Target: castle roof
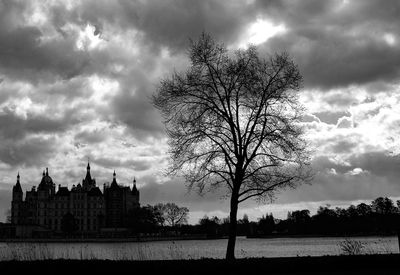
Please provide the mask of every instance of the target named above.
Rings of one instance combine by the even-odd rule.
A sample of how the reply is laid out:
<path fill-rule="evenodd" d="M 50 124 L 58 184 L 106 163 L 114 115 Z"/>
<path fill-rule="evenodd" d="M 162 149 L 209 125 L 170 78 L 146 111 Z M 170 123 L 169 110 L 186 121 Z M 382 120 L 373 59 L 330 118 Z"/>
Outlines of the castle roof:
<path fill-rule="evenodd" d="M 59 187 L 58 192 L 55 194 L 58 196 L 69 196 L 70 192 L 68 189 L 68 187 Z"/>

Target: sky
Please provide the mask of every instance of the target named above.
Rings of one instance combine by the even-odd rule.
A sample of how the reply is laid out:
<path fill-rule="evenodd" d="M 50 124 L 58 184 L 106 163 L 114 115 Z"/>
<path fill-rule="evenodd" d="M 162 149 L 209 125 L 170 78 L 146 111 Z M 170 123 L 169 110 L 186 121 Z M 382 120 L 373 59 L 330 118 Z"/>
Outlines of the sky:
<path fill-rule="evenodd" d="M 196 223 L 203 215 L 225 217 L 229 214 L 229 202 L 218 192 L 201 195 L 188 191 L 181 178 L 167 178 L 163 173 L 168 163 L 166 136 L 160 115 L 151 104 L 151 95 L 156 91 L 161 79 L 168 77 L 175 71 L 185 71 L 190 64 L 187 54 L 189 39 L 197 39 L 204 30 L 231 50 L 256 45 L 261 56 L 266 58 L 276 52 L 287 51 L 298 66 L 305 81 L 299 97 L 307 111 L 303 124 L 312 152 L 312 164 L 315 176 L 311 184 L 280 192 L 273 203 L 261 204 L 250 201 L 240 204 L 239 219 L 245 212 L 252 221 L 269 212 L 283 219 L 289 211 L 307 208 L 313 213 L 320 205 L 347 206 L 385 196 L 400 199 L 400 78 L 400 2 L 393 0 L 329 0 L 325 1 L 315 0 L 231 0 L 162 0 L 112 1 L 108 0 L 62 1 L 16 1 L 0 0 L 0 221 L 4 219 L 6 210 L 10 208 L 11 190 L 19 170 L 23 190 L 29 190 L 40 182 L 42 172 L 47 166 L 54 183 L 69 187 L 81 181 L 86 172 L 86 162 L 90 160 L 92 175 L 100 186 L 112 180 L 112 171 L 116 170 L 118 184 L 131 185 L 135 177 L 140 191 L 142 205 L 171 202 L 190 208 L 190 223 Z"/>

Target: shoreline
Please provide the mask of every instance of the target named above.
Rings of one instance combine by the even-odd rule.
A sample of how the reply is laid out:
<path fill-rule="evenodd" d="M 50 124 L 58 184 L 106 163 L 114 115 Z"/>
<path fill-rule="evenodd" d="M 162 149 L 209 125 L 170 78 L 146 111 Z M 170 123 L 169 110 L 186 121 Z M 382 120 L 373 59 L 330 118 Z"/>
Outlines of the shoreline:
<path fill-rule="evenodd" d="M 165 237 L 155 237 L 139 237 L 117 238 L 22 238 L 0 239 L 0 243 L 119 243 L 142 242 L 172 241 L 197 240 L 218 240 L 225 239 L 229 238 L 226 236 L 211 238 L 204 236 L 195 236 Z M 358 234 L 360 235 L 288 235 L 266 236 L 237 236 L 237 239 L 243 239 L 241 238 L 252 239 L 274 239 L 297 238 L 301 239 L 314 238 L 342 238 L 377 237 L 393 237 L 398 238 L 398 235 L 393 234 L 375 235 L 364 235 Z"/>

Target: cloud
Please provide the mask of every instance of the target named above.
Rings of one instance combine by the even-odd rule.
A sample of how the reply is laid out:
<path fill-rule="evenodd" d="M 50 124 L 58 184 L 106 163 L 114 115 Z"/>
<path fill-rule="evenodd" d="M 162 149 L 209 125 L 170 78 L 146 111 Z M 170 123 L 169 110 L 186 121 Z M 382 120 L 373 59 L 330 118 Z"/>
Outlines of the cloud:
<path fill-rule="evenodd" d="M 89 156 L 93 166 L 92 171 L 99 185 L 112 179 L 112 169 L 117 169 L 118 182 L 129 184 L 135 175 L 142 191 L 143 204 L 170 201 L 189 206 L 195 213 L 227 213 L 230 204 L 220 199 L 224 192 L 219 191 L 200 197 L 194 193 L 187 195 L 186 185 L 179 179 L 166 179 L 159 174 L 166 167 L 168 147 L 160 114 L 151 105 L 151 96 L 157 89 L 160 79 L 170 76 L 173 71 L 185 71 L 190 64 L 186 51 L 190 38 L 196 39 L 202 31 L 207 31 L 230 49 L 245 45 L 254 25 L 261 22 L 285 30 L 272 33 L 273 28 L 258 30 L 266 41 L 256 41 L 263 57 L 286 49 L 298 65 L 305 81 L 300 99 L 307 109 L 302 121 L 310 146 L 313 150 L 313 167 L 318 172 L 313 184 L 281 192 L 276 203 L 291 209 L 293 202 L 298 205 L 316 201 L 372 199 L 380 195 L 400 195 L 397 187 L 398 165 L 395 155 L 399 153 L 400 100 L 399 94 L 400 27 L 398 15 L 399 3 L 395 1 L 343 1 L 335 0 L 275 1 L 233 1 L 225 2 L 213 0 L 121 1 L 46 1 L 42 2 L 0 1 L 0 172 L 3 179 L 0 188 L 9 188 L 10 175 L 23 168 L 24 177 L 40 180 L 41 167 L 50 166 L 53 178 L 62 184 L 76 184 L 85 174 L 85 163 Z M 242 206 L 248 211 L 258 206 L 250 202 Z"/>
<path fill-rule="evenodd" d="M 111 108 L 112 106 L 112 115 L 114 120 L 127 125 L 132 135 L 141 138 L 145 138 L 149 136 L 156 137 L 162 137 L 164 133 L 164 127 L 161 122 L 161 117 L 155 108 L 154 109 L 151 103 L 151 95 L 155 92 L 156 86 L 147 81 L 147 77 L 144 73 L 137 71 L 130 73 L 130 78 L 123 81 L 121 81 L 122 87 L 119 93 L 113 98 Z"/>
<path fill-rule="evenodd" d="M 330 112 L 324 111 L 326 112 L 318 112 L 313 114 L 321 121 L 329 124 L 333 124 L 335 125 L 338 121 L 338 120 L 344 116 L 349 115 L 349 112 L 345 111 L 334 112 Z"/>
<path fill-rule="evenodd" d="M 318 87 L 325 89 L 379 82 L 393 82 L 398 80 L 399 74 L 399 63 L 400 45 L 396 34 L 399 33 L 399 19 L 392 13 L 398 6 L 398 2 L 390 1 L 383 6 L 379 1 L 338 1 L 283 1 L 279 4 L 274 1 L 255 1 L 264 16 L 273 18 L 275 22 L 284 24 L 288 31 L 281 35 L 272 38 L 265 43 L 265 49 L 270 52 L 286 50 L 293 55 L 304 76 L 305 84 L 310 87 Z M 389 33 L 391 43 L 384 37 Z M 371 12 L 379 10 L 382 12 Z"/>
<path fill-rule="evenodd" d="M 4 32 L 0 32 L 0 66 L 0 73 L 12 79 L 25 79 L 34 82 L 41 80 L 50 80 L 55 77 L 61 79 L 70 79 L 83 73 L 90 64 L 90 58 L 86 53 L 77 51 L 75 48 L 75 41 L 74 37 L 54 39 L 44 42 L 43 34 L 37 27 L 27 26 L 18 28 Z"/>
<path fill-rule="evenodd" d="M 353 127 L 353 122 L 351 118 L 349 117 L 345 116 L 340 118 L 339 119 L 337 122 L 337 128 L 349 128 Z"/>
<path fill-rule="evenodd" d="M 15 110 L 4 108 L 0 111 L 0 136 L 9 139 L 18 139 L 23 137 L 30 133 L 36 134 L 41 133 L 53 133 L 65 131 L 69 127 L 75 122 L 75 119 L 71 117 L 63 117 L 59 119 L 50 118 L 50 117 L 42 115 L 28 114 L 27 118 L 24 118 L 16 114 Z"/>
<path fill-rule="evenodd" d="M 118 158 L 90 158 L 91 162 L 101 166 L 101 167 L 110 168 L 122 167 L 127 168 L 127 167 L 132 168 L 136 171 L 143 171 L 148 170 L 151 166 L 151 162 L 148 160 L 141 158 L 143 159 L 139 159 L 133 160 L 134 159 L 122 161 Z"/>
<path fill-rule="evenodd" d="M 75 140 L 75 142 L 81 143 L 81 142 L 85 143 L 94 144 L 99 143 L 105 141 L 107 137 L 104 132 L 99 129 L 97 129 L 92 131 L 86 130 L 82 131 L 76 134 L 74 138 Z"/>
<path fill-rule="evenodd" d="M 55 154 L 57 141 L 53 138 L 29 137 L 24 138 L 15 142 L 9 140 L 1 143 L 0 148 L 0 160 L 4 163 L 8 164 L 12 166 L 32 166 L 39 167 L 44 165 L 48 163 L 48 160 L 52 158 Z"/>

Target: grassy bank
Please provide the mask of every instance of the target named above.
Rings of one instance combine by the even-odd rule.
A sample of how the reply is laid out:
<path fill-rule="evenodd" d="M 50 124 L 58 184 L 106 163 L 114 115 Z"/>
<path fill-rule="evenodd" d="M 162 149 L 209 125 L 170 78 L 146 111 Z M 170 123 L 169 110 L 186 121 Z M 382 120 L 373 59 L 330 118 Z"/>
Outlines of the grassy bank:
<path fill-rule="evenodd" d="M 391 254 L 389 255 L 368 255 L 346 256 L 301 257 L 289 258 L 262 258 L 240 259 L 233 262 L 227 262 L 223 260 L 212 259 L 190 260 L 146 261 L 73 260 L 50 260 L 27 262 L 14 261 L 0 262 L 0 270 L 14 273 L 25 272 L 39 271 L 43 274 L 54 274 L 55 271 L 72 272 L 101 272 L 99 273 L 124 271 L 127 272 L 141 272 L 144 274 L 207 274 L 211 272 L 218 274 L 249 274 L 249 272 L 257 272 L 257 274 L 357 274 L 400 274 L 400 254 Z"/>

